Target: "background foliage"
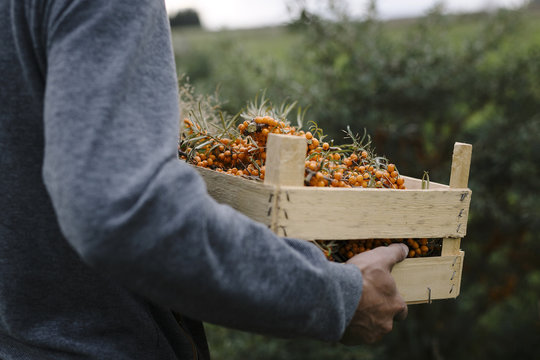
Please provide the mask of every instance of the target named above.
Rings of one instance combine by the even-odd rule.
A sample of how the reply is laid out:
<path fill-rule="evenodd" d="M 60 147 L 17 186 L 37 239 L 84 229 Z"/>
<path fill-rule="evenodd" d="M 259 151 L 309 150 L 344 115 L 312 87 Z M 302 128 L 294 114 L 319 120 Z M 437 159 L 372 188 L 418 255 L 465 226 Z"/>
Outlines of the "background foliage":
<path fill-rule="evenodd" d="M 188 27 L 195 27 L 200 28 L 201 24 L 200 19 L 198 14 L 195 10 L 191 9 L 186 9 L 188 10 L 179 11 L 170 17 L 170 24 L 171 28 Z"/>
<path fill-rule="evenodd" d="M 304 11 L 297 22 L 287 27 L 214 33 L 190 30 L 175 31 L 173 35 L 179 74 L 186 74 L 201 93 L 213 93 L 219 85 L 221 98 L 227 100 L 225 109 L 234 114 L 262 89 L 266 89 L 268 97 L 278 102 L 287 98 L 298 101 L 304 107 L 309 105 L 308 120 L 314 120 L 333 138 L 342 140 L 341 130 L 349 125 L 358 133 L 365 127 L 373 138 L 378 153 L 392 159 L 406 175 L 418 177 L 428 169 L 433 181 L 448 183 L 453 142 L 459 141 L 473 144 L 473 160 L 469 184 L 473 194 L 467 237 L 461 243 L 466 253 L 461 294 L 457 300 L 438 301 L 430 305 L 411 306 L 409 318 L 377 346 L 352 348 L 303 340 L 278 340 L 208 325 L 209 341 L 215 359 L 451 359 L 481 359 L 540 358 L 540 185 L 540 12 L 532 7 L 511 11 L 466 15 L 446 15 L 440 6 L 421 19 L 386 22 L 378 20 L 374 4 L 364 21 L 352 21 L 337 9 L 335 15 L 340 21 L 326 21 Z"/>

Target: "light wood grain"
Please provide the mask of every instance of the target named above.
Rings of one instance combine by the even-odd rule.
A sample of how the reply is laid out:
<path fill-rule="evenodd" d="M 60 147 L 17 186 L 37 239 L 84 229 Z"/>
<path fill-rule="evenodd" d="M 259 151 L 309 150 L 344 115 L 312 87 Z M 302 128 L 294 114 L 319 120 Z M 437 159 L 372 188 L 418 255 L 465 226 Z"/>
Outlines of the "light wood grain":
<path fill-rule="evenodd" d="M 472 145 L 463 143 L 455 143 L 453 155 L 452 165 L 449 186 L 452 188 L 467 188 L 472 154 Z"/>
<path fill-rule="evenodd" d="M 254 220 L 262 223 L 270 227 L 272 226 L 272 220 L 273 216 L 272 211 L 275 207 L 276 188 L 273 186 L 267 186 L 262 183 L 236 176 L 230 175 L 199 167 L 195 167 L 202 176 L 207 185 L 208 192 L 217 202 L 228 205 Z"/>
<path fill-rule="evenodd" d="M 451 169 L 450 182 L 449 186 L 453 189 L 467 189 L 472 153 L 472 145 L 463 143 L 455 142 Z M 442 256 L 451 255 L 459 254 L 461 243 L 461 236 L 453 236 L 443 239 L 442 250 Z M 464 217 L 464 214 L 460 215 Z"/>
<path fill-rule="evenodd" d="M 422 180 L 420 179 L 415 178 L 407 176 L 400 176 L 403 177 L 405 181 L 404 185 L 405 185 L 407 189 L 414 190 L 421 190 L 422 188 Z M 429 184 L 429 189 L 448 189 L 449 187 L 450 186 L 430 181 Z"/>
<path fill-rule="evenodd" d="M 456 190 L 446 189 L 428 190 L 413 190 L 321 188 L 311 187 L 281 187 L 278 197 L 278 214 L 276 227 L 279 235 L 311 240 L 341 240 L 375 238 L 424 238 L 461 237 L 466 234 L 467 220 L 470 198 L 470 191 L 466 189 Z"/>
<path fill-rule="evenodd" d="M 432 300 L 454 298 L 459 295 L 462 272 L 464 253 L 460 252 L 459 254 L 452 256 L 431 257 L 421 258 L 406 259 L 402 262 L 395 265 L 392 271 L 392 276 L 394 277 L 399 292 L 407 303 L 411 304 L 418 303 L 426 303 Z"/>
<path fill-rule="evenodd" d="M 307 143 L 305 137 L 287 135 L 273 134 L 269 134 L 267 144 L 266 170 L 264 184 L 271 184 L 281 186 L 304 186 L 305 161 L 307 147 Z"/>
<path fill-rule="evenodd" d="M 461 238 L 444 238 L 443 241 L 441 253 L 442 256 L 451 256 L 459 253 L 461 249 Z"/>
<path fill-rule="evenodd" d="M 341 240 L 375 238 L 436 238 L 465 236 L 470 199 L 470 190 L 464 189 L 413 190 L 321 188 L 311 187 L 277 187 L 201 168 L 197 168 L 207 183 L 208 191 L 218 202 L 227 204 L 255 220 L 263 223 L 270 227 L 279 235 L 308 240 Z"/>

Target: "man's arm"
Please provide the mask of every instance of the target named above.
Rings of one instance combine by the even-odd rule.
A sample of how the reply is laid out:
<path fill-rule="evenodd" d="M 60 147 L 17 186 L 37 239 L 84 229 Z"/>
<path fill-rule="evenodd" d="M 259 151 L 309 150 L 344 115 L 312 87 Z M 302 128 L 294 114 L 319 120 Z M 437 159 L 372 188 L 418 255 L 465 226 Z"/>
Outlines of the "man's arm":
<path fill-rule="evenodd" d="M 206 192 L 204 184 L 195 171 L 176 159 L 176 136 L 179 116 L 176 77 L 168 24 L 163 1 L 149 0 L 105 0 L 83 1 L 52 0 L 48 2 L 46 25 L 47 69 L 46 73 L 44 178 L 64 234 L 69 242 L 85 261 L 125 286 L 155 302 L 194 318 L 236 328 L 284 336 L 305 336 L 327 340 L 339 340 L 357 307 L 361 290 L 361 272 L 354 265 L 341 265 L 328 262 L 316 248 L 307 243 L 275 236 L 270 230 L 225 206 L 217 204 Z"/>

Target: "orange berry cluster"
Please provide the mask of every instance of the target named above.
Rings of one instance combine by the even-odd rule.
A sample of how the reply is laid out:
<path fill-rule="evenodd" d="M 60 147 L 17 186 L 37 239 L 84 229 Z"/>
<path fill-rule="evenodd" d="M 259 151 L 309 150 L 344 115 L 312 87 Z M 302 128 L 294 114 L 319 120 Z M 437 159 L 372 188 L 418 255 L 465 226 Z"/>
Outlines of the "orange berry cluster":
<path fill-rule="evenodd" d="M 367 239 L 359 240 L 333 241 L 329 246 L 323 241 L 319 241 L 318 244 L 321 248 L 329 260 L 339 262 L 344 262 L 356 255 L 380 246 L 387 246 L 393 243 L 403 243 L 407 245 L 409 249 L 408 258 L 431 256 L 437 255 L 437 251 L 440 250 L 441 245 L 440 242 L 435 239 L 429 239 L 425 238 L 419 239 Z"/>
<path fill-rule="evenodd" d="M 376 163 L 366 150 L 363 150 L 358 153 L 354 152 L 347 156 L 343 156 L 338 152 L 324 151 L 325 147 L 330 149 L 328 143 L 324 143 L 322 147 L 309 150 L 305 166 L 306 170 L 306 181 L 310 186 L 327 187 L 361 187 L 366 188 L 370 187 L 381 188 L 406 189 L 404 184 L 405 180 L 399 174 L 394 164 Z"/>
<path fill-rule="evenodd" d="M 374 155 L 367 148 L 356 148 L 349 145 L 338 147 L 327 142 L 323 142 L 309 131 L 305 132 L 292 126 L 285 120 L 279 121 L 270 116 L 256 116 L 239 124 L 237 129 L 225 131 L 221 136 L 212 136 L 198 124 L 193 122 L 189 118 L 184 120 L 184 137 L 180 142 L 178 151 L 181 158 L 197 166 L 208 168 L 229 174 L 263 180 L 265 175 L 266 145 L 269 133 L 302 136 L 306 138 L 308 145 L 305 166 L 305 185 L 323 187 L 363 187 L 405 189 L 404 180 L 399 174 L 395 165 L 384 161 Z"/>
<path fill-rule="evenodd" d="M 269 116 L 259 116 L 254 118 L 250 121 L 246 120 L 238 125 L 238 130 L 242 137 L 250 137 L 264 152 L 266 149 L 266 145 L 269 133 L 301 136 L 305 133 L 303 131 L 297 132 L 296 128 L 292 126 L 287 122 L 283 121 L 279 121 Z"/>
<path fill-rule="evenodd" d="M 184 130 L 187 135 L 197 135 L 188 141 L 181 141 L 178 150 L 180 158 L 200 167 L 209 168 L 214 170 L 232 175 L 250 177 L 264 179 L 265 171 L 264 161 L 266 157 L 264 148 L 255 143 L 250 138 L 229 136 L 223 137 L 215 137 L 210 135 L 205 131 L 201 130 L 199 126 L 188 119 L 184 119 Z"/>

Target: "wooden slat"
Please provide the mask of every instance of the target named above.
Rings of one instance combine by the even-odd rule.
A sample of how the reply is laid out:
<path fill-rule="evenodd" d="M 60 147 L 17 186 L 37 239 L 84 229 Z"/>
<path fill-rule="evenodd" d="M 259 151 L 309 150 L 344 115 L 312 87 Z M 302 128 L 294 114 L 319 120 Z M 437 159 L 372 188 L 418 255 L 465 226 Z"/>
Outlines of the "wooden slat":
<path fill-rule="evenodd" d="M 457 190 L 412 190 L 324 188 L 308 187 L 282 187 L 278 197 L 278 235 L 293 237 L 309 240 L 339 240 L 377 238 L 423 238 L 461 237 L 466 234 L 467 218 L 470 199 L 470 190 L 465 189 Z"/>
<path fill-rule="evenodd" d="M 304 186 L 305 160 L 307 148 L 307 143 L 304 137 L 285 135 L 273 134 L 269 134 L 267 144 L 266 170 L 264 183 L 280 186 Z"/>
<path fill-rule="evenodd" d="M 453 156 L 451 170 L 450 182 L 449 186 L 453 189 L 463 189 L 467 188 L 472 154 L 472 145 L 456 142 L 454 146 Z M 450 236 L 450 237 L 443 239 L 442 250 L 442 256 L 451 255 L 459 254 L 461 243 L 461 236 Z"/>
<path fill-rule="evenodd" d="M 464 253 L 460 251 L 459 255 L 449 256 L 433 257 L 406 259 L 402 262 L 395 265 L 392 271 L 392 275 L 395 279 L 398 290 L 408 304 L 425 303 L 435 300 L 450 298 L 454 298 L 459 296 Z"/>
<path fill-rule="evenodd" d="M 472 145 L 456 142 L 454 148 L 452 164 L 450 180 L 449 185 L 452 188 L 467 188 L 472 154 Z"/>
<path fill-rule="evenodd" d="M 219 203 L 226 204 L 239 211 L 254 220 L 262 223 L 268 226 L 272 226 L 272 211 L 275 207 L 276 187 L 265 185 L 261 182 L 258 182 L 242 178 L 237 176 L 229 175 L 200 167 L 196 167 L 206 183 L 209 194 Z"/>
<path fill-rule="evenodd" d="M 415 178 L 406 176 L 400 176 L 404 178 L 406 188 L 412 190 L 421 190 L 422 188 L 422 180 L 420 179 Z M 448 189 L 449 187 L 450 186 L 446 185 L 430 181 L 429 184 L 429 189 Z"/>
<path fill-rule="evenodd" d="M 205 178 L 209 192 L 218 202 L 227 204 L 253 219 L 269 226 L 280 235 L 309 240 L 341 240 L 371 238 L 420 238 L 465 237 L 471 190 L 466 189 L 455 190 L 449 189 L 427 190 L 338 189 L 307 187 L 283 187 L 278 191 L 277 187 L 201 168 L 196 168 Z"/>

